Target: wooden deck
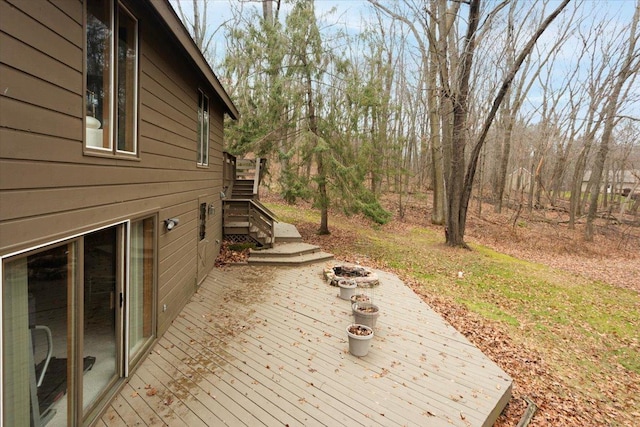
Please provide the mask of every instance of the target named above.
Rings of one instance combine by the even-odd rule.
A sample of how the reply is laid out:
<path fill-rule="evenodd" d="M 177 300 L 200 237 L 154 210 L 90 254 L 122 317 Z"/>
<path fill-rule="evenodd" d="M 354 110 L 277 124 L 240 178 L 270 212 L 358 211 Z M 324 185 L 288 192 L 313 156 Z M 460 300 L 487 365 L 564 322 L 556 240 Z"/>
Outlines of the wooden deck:
<path fill-rule="evenodd" d="M 367 357 L 358 358 L 349 354 L 345 328 L 353 321 L 349 303 L 338 298 L 338 289 L 327 285 L 322 277 L 322 264 L 294 268 L 270 267 L 235 267 L 214 270 L 107 410 L 97 425 L 242 426 L 353 426 L 364 425 L 401 426 L 485 426 L 493 423 L 510 397 L 512 379 L 423 302 L 394 275 L 379 271 L 381 285 L 373 290 L 365 290 L 380 308 L 373 345 Z"/>

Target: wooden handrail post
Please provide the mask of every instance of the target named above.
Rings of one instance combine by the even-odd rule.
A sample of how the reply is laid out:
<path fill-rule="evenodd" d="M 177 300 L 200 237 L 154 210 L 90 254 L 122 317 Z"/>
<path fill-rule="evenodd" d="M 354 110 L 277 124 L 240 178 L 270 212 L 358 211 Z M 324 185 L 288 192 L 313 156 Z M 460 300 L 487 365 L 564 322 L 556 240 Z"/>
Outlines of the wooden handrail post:
<path fill-rule="evenodd" d="M 255 165 L 254 185 L 253 186 L 253 194 L 256 199 L 258 195 L 258 191 L 260 180 L 260 174 L 261 160 L 260 158 L 256 158 Z"/>
<path fill-rule="evenodd" d="M 223 191 L 227 196 L 230 195 L 234 183 L 236 178 L 236 157 L 225 151 L 223 154 Z"/>

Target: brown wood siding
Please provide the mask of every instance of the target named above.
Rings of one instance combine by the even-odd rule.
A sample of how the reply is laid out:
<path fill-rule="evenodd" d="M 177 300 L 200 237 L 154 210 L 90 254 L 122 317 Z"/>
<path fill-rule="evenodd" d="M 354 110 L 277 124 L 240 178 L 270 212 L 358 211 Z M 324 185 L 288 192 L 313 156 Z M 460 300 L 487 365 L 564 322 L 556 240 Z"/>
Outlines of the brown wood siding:
<path fill-rule="evenodd" d="M 185 179 L 181 170 L 156 169 L 145 169 L 132 167 L 77 164 L 66 165 L 68 164 L 50 163 L 43 166 L 42 162 L 13 160 L 2 160 L 0 168 L 0 189 L 54 189 L 58 190 L 62 187 L 73 187 L 78 185 L 77 176 L 84 176 L 82 185 L 87 187 L 102 186 L 108 181 L 111 185 L 119 185 L 133 187 L 130 191 L 123 186 L 122 190 L 126 192 L 119 198 L 127 200 L 127 192 L 132 192 L 134 197 L 138 195 L 138 186 L 159 183 L 169 183 L 173 185 L 185 181 L 195 189 L 200 188 L 208 189 L 214 181 L 221 181 L 221 179 L 212 180 L 209 171 L 205 170 L 196 171 Z M 34 172 L 26 176 L 20 176 L 26 167 Z M 18 216 L 24 207 L 16 207 L 16 212 Z M 51 176 L 60 177 L 52 182 Z"/>
<path fill-rule="evenodd" d="M 138 158 L 133 160 L 83 154 L 83 82 L 83 2 L 76 0 L 24 1 L 0 0 L 0 79 L 2 86 L 0 95 L 0 255 L 87 231 L 96 227 L 144 215 L 158 214 L 158 328 L 160 333 L 166 329 L 195 290 L 197 266 L 198 222 L 198 199 L 208 195 L 214 200 L 215 212 L 206 236 L 213 240 L 222 240 L 221 205 L 218 195 L 222 188 L 222 167 L 223 107 L 215 104 L 219 100 L 207 81 L 164 33 L 160 24 L 143 3 L 129 1 L 126 6 L 140 21 L 139 74 Z M 211 99 L 210 137 L 210 166 L 205 168 L 196 166 L 198 89 L 204 90 Z M 163 220 L 173 217 L 181 219 L 179 225 L 168 233 L 164 228 Z"/>
<path fill-rule="evenodd" d="M 83 39 L 82 26 L 49 2 L 45 1 L 31 1 L 5 0 L 0 5 L 0 20 L 2 31 L 30 46 L 48 55 L 78 72 L 82 72 L 82 49 Z M 81 8 L 81 4 L 77 2 L 77 6 Z"/>
<path fill-rule="evenodd" d="M 81 101 L 80 94 L 72 92 L 64 88 L 56 86 L 37 77 L 32 76 L 14 68 L 4 65 L 0 65 L 0 74 L 2 75 L 3 85 L 12 89 L 6 96 L 33 105 L 35 105 L 46 110 L 53 111 L 75 117 L 81 114 Z M 34 121 L 37 117 L 29 117 Z M 42 95 L 47 93 L 47 97 Z"/>

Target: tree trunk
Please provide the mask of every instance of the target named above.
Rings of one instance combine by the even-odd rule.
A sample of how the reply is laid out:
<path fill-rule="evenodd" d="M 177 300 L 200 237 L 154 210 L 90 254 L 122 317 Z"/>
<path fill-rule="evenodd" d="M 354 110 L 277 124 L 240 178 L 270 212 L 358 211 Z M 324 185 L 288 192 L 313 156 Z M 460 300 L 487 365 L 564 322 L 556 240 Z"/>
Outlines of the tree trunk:
<path fill-rule="evenodd" d="M 471 188 L 468 189 L 469 195 L 465 197 L 465 177 L 460 171 L 465 171 L 465 152 L 468 109 L 469 84 L 475 47 L 476 30 L 478 26 L 480 10 L 480 0 L 471 0 L 469 5 L 468 26 L 461 58 L 460 70 L 456 84 L 457 92 L 453 99 L 453 127 L 451 157 L 446 183 L 448 200 L 447 207 L 447 228 L 445 234 L 447 245 L 465 247 L 464 238 L 467 211 Z"/>
<path fill-rule="evenodd" d="M 445 221 L 444 205 L 445 207 L 444 166 L 441 125 L 439 114 L 437 90 L 438 84 L 437 80 L 438 70 L 438 53 L 434 44 L 430 42 L 429 49 L 429 63 L 424 65 L 428 67 L 427 88 L 428 97 L 427 100 L 427 107 L 429 112 L 430 140 L 430 144 L 432 164 L 432 184 L 433 192 L 431 218 L 432 224 L 443 225 Z M 435 28 L 436 24 L 435 19 L 435 3 L 432 1 L 432 13 L 430 17 L 431 28 Z"/>
<path fill-rule="evenodd" d="M 328 225 L 328 198 L 326 184 L 326 172 L 324 166 L 323 151 L 317 151 L 318 184 L 319 200 L 321 217 L 319 231 L 318 229 L 318 234 L 323 235 L 331 234 Z"/>
<path fill-rule="evenodd" d="M 511 143 L 513 124 L 513 119 L 511 115 L 506 118 L 507 122 L 503 134 L 503 142 L 497 179 L 495 195 L 497 200 L 494 209 L 496 213 L 501 213 L 502 209 L 505 186 L 509 160 L 511 149 Z"/>
<path fill-rule="evenodd" d="M 618 75 L 612 92 L 607 100 L 605 111 L 605 116 L 604 129 L 601 137 L 601 141 L 592 170 L 593 186 L 587 217 L 584 237 L 586 241 L 592 241 L 594 233 L 594 221 L 596 216 L 602 176 L 609 149 L 609 144 L 616 121 L 616 116 L 619 104 L 619 97 L 623 87 L 628 78 L 632 76 L 640 67 L 636 50 L 636 46 L 637 36 L 636 31 L 640 14 L 640 7 L 636 7 L 630 30 L 629 44 L 626 57 Z"/>
<path fill-rule="evenodd" d="M 309 129 L 315 140 L 314 146 L 316 154 L 318 195 L 317 202 L 321 216 L 318 234 L 323 235 L 331 234 L 328 227 L 328 207 L 329 203 L 326 186 L 327 178 L 324 163 L 324 150 L 319 147 L 319 138 L 318 121 L 315 110 L 313 90 L 311 73 L 309 69 L 309 65 L 305 56 L 302 60 L 303 66 L 305 70 L 306 86 L 307 110 L 309 125 Z"/>
<path fill-rule="evenodd" d="M 273 0 L 262 0 L 263 12 L 263 17 L 269 24 L 273 24 Z"/>

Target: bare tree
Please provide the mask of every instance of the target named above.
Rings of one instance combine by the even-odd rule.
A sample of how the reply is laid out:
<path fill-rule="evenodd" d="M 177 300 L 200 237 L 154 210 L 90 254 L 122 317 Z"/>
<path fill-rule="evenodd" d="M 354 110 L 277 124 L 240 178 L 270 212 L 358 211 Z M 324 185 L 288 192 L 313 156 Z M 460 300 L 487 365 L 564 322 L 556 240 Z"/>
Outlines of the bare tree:
<path fill-rule="evenodd" d="M 421 62 L 421 69 L 428 75 L 424 81 L 427 95 L 426 103 L 428 112 L 427 120 L 429 124 L 429 149 L 431 153 L 432 171 L 433 206 L 431 219 L 434 224 L 444 224 L 445 192 L 443 164 L 448 160 L 448 149 L 451 145 L 453 106 L 450 98 L 439 96 L 445 90 L 441 87 L 449 84 L 449 70 L 457 61 L 457 51 L 449 53 L 448 46 L 455 43 L 454 23 L 460 6 L 460 2 L 452 2 L 448 9 L 444 1 L 430 0 L 429 10 L 423 9 L 420 4 L 406 3 L 417 22 L 405 16 L 374 0 L 369 0 L 375 7 L 408 26 L 418 43 Z"/>
<path fill-rule="evenodd" d="M 185 12 L 182 6 L 182 1 L 178 0 L 173 3 L 176 4 L 178 13 L 182 21 L 191 35 L 196 45 L 201 51 L 207 60 L 211 60 L 213 52 L 210 52 L 211 44 L 214 39 L 215 34 L 222 26 L 219 27 L 213 31 L 209 31 L 207 19 L 208 15 L 209 0 L 191 0 L 192 15 Z"/>
<path fill-rule="evenodd" d="M 523 64 L 523 68 L 515 80 L 500 108 L 498 119 L 499 141 L 495 158 L 498 160 L 493 184 L 495 204 L 493 209 L 497 212 L 501 212 L 511 149 L 511 141 L 516 120 L 535 83 L 539 83 L 543 91 L 543 100 L 545 104 L 551 100 L 555 106 L 552 110 L 551 115 L 557 114 L 556 107 L 565 94 L 566 89 L 574 78 L 578 70 L 577 65 L 560 85 L 560 90 L 551 87 L 551 76 L 561 49 L 568 39 L 574 25 L 576 8 L 573 13 L 561 24 L 554 37 L 553 42 L 546 50 L 546 54 L 538 54 L 535 61 L 532 56 L 528 56 Z M 516 29 L 515 16 L 518 11 L 516 7 L 519 2 L 513 2 L 509 10 L 505 47 L 506 51 L 505 63 L 510 66 L 515 62 L 515 48 L 522 37 L 523 28 Z M 537 19 L 534 15 L 534 9 L 530 9 L 525 13 L 528 17 L 525 21 L 532 21 Z M 547 75 L 543 82 L 541 77 L 543 73 Z M 556 142 L 561 140 L 556 137 Z M 545 120 L 544 116 L 541 121 Z"/>
<path fill-rule="evenodd" d="M 568 4 L 570 0 L 564 0 L 540 25 L 519 54 L 503 80 L 500 88 L 492 103 L 491 109 L 483 124 L 482 129 L 473 146 L 468 164 L 464 167 L 466 136 L 465 130 L 467 123 L 468 101 L 467 97 L 469 89 L 468 85 L 475 46 L 475 37 L 479 19 L 480 5 L 480 0 L 471 0 L 469 9 L 467 33 L 463 43 L 461 68 L 458 74 L 458 79 L 455 83 L 457 89 L 454 98 L 454 124 L 451 161 L 446 172 L 448 177 L 447 192 L 448 203 L 446 241 L 448 245 L 466 247 L 464 237 L 468 207 L 479 156 L 490 128 L 499 108 L 523 62 L 531 52 L 537 40 L 552 22 Z"/>
<path fill-rule="evenodd" d="M 582 98 L 587 99 L 586 114 L 582 121 L 584 125 L 584 133 L 580 140 L 581 146 L 574 167 L 573 177 L 571 183 L 571 192 L 569 212 L 569 221 L 568 225 L 571 230 L 575 227 L 576 218 L 582 213 L 581 203 L 582 185 L 587 163 L 596 134 L 600 130 L 602 123 L 600 111 L 604 100 L 611 87 L 611 75 L 607 72 L 609 60 L 608 56 L 601 57 L 597 51 L 609 52 L 615 50 L 612 40 L 606 40 L 601 37 L 592 37 L 592 35 L 602 34 L 605 29 L 606 22 L 599 22 L 596 26 L 583 32 L 579 27 L 577 30 L 583 51 L 589 54 L 587 77 L 581 88 L 582 95 L 578 98 L 572 96 L 572 103 L 577 112 L 582 105 L 577 100 Z M 590 193 L 588 185 L 585 192 L 585 197 Z M 602 41 L 603 46 L 597 46 L 596 43 Z"/>
<path fill-rule="evenodd" d="M 615 83 L 612 91 L 606 100 L 604 112 L 604 127 L 591 176 L 593 180 L 593 189 L 587 217 L 585 232 L 585 240 L 589 241 L 593 240 L 593 223 L 596 216 L 601 181 L 605 163 L 609 149 L 609 144 L 614 127 L 617 122 L 617 113 L 619 106 L 619 98 L 624 86 L 629 79 L 634 78 L 640 69 L 640 55 L 636 48 L 639 36 L 638 31 L 638 22 L 640 18 L 640 2 L 637 2 L 635 12 L 629 30 L 629 37 L 626 54 L 619 69 L 616 73 Z"/>

